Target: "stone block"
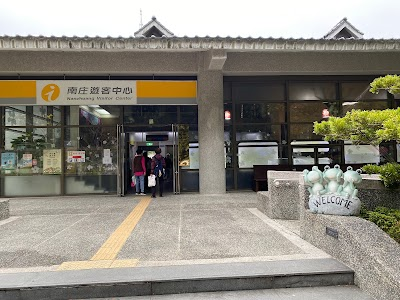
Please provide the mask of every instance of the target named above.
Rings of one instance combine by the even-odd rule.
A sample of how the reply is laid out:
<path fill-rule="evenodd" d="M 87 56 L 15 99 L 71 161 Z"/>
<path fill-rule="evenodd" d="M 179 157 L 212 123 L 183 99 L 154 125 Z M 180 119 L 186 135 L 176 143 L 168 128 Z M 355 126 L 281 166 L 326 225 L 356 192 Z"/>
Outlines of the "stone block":
<path fill-rule="evenodd" d="M 268 183 L 268 192 L 259 192 L 258 195 L 259 209 L 270 218 L 275 219 L 288 219 L 295 220 L 300 218 L 300 211 L 299 192 L 298 188 L 299 182 L 299 176 L 302 172 L 284 171 L 267 171 Z"/>
<path fill-rule="evenodd" d="M 0 201 L 0 220 L 6 219 L 9 218 L 9 200 L 7 199 L 3 199 L 1 200 Z"/>
<path fill-rule="evenodd" d="M 350 216 L 340 216 L 317 214 L 313 214 L 308 210 L 303 212 L 300 222 L 300 236 L 307 241 L 331 255 L 351 268 L 355 271 L 355 284 L 368 293 L 376 299 L 400 299 L 400 245 L 391 238 L 374 224 L 358 217 Z"/>

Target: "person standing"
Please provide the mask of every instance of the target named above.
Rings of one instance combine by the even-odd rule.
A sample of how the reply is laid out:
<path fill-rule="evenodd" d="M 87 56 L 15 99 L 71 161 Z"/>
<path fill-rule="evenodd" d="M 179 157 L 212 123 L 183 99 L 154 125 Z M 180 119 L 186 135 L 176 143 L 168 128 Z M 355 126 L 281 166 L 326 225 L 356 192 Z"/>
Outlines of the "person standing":
<path fill-rule="evenodd" d="M 146 170 L 145 159 L 143 155 L 142 156 L 143 151 L 140 149 L 138 149 L 134 158 L 133 163 L 133 170 L 136 180 L 136 195 L 145 195 L 144 184 L 144 178 L 146 174 Z"/>
<path fill-rule="evenodd" d="M 166 165 L 164 157 L 161 154 L 161 148 L 157 148 L 155 151 L 156 155 L 152 158 L 151 165 L 151 174 L 156 176 L 156 186 L 151 187 L 152 193 L 152 198 L 156 198 L 156 191 L 157 185 L 159 188 L 159 196 L 163 198 L 164 181 L 165 169 Z"/>
<path fill-rule="evenodd" d="M 151 188 L 148 187 L 148 176 L 150 175 L 151 169 L 151 159 L 152 158 L 148 157 L 148 153 L 147 151 L 143 151 L 143 155 L 145 159 L 146 172 L 145 177 L 145 191 L 150 192 Z"/>
<path fill-rule="evenodd" d="M 165 157 L 165 161 L 166 165 L 165 169 L 166 173 L 165 179 L 168 183 L 169 182 L 172 180 L 173 164 L 172 160 L 170 156 L 170 153 L 167 153 Z"/>

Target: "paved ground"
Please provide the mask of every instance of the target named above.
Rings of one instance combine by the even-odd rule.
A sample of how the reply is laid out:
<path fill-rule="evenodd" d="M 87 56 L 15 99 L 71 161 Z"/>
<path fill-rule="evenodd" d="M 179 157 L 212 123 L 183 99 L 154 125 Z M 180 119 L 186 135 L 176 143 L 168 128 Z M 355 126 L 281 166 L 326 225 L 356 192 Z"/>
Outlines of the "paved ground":
<path fill-rule="evenodd" d="M 98 268 L 113 268 L 224 263 L 327 258 L 331 257 L 298 237 L 299 226 L 298 221 L 276 221 L 270 219 L 256 209 L 257 203 L 255 192 L 203 196 L 198 194 L 170 195 L 153 199 L 148 196 L 131 196 L 127 197 L 105 196 L 54 197 L 46 198 L 20 198 L 10 199 L 10 219 L 0 221 L 0 273 L 34 272 L 89 269 Z M 364 299 L 350 296 L 360 291 L 355 287 L 332 287 L 332 290 L 323 292 L 322 288 L 304 289 L 249 291 L 238 292 L 204 293 L 195 294 L 124 298 L 129 299 L 262 299 Z M 329 294 L 329 298 L 320 298 L 321 293 Z M 349 297 L 345 298 L 342 293 L 347 293 Z"/>
<path fill-rule="evenodd" d="M 65 262 L 83 262 L 92 260 L 102 248 L 108 239 L 121 240 L 108 260 L 135 264 L 140 266 L 264 260 L 329 257 L 328 255 L 302 240 L 292 231 L 296 231 L 296 222 L 290 221 L 284 224 L 272 221 L 256 209 L 256 193 L 236 193 L 227 195 L 203 196 L 196 194 L 174 195 L 153 199 L 147 196 L 135 196 L 125 197 L 101 196 L 10 199 L 11 218 L 0 222 L 0 272 L 55 270 Z M 133 210 L 141 205 L 143 215 L 138 216 L 138 212 Z M 128 227 L 117 230 L 123 222 L 130 223 Z M 75 268 L 90 268 L 90 266 L 79 266 Z"/>

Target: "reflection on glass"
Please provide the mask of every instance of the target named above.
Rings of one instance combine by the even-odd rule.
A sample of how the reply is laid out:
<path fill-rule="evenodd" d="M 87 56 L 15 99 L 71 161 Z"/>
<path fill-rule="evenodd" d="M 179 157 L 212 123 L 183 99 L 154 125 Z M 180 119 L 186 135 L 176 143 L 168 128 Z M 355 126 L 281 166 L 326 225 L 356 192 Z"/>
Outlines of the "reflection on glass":
<path fill-rule="evenodd" d="M 385 91 L 381 91 L 377 94 L 372 94 L 374 93 L 369 92 L 370 86 L 370 82 L 354 82 L 350 83 L 343 83 L 341 84 L 342 96 L 342 100 L 356 101 L 374 99 L 387 99 L 387 92 Z"/>
<path fill-rule="evenodd" d="M 239 141 L 276 141 L 280 143 L 285 143 L 287 140 L 287 127 L 285 124 L 277 125 L 263 124 L 258 125 L 237 125 L 236 140 Z"/>
<path fill-rule="evenodd" d="M 184 169 L 199 169 L 199 147 L 198 149 L 199 144 L 197 143 L 189 143 L 189 159 L 190 163 L 189 166 L 183 167 L 181 168 Z"/>
<path fill-rule="evenodd" d="M 239 102 L 248 101 L 264 101 L 262 100 L 271 101 L 277 101 L 284 100 L 284 84 L 282 83 L 275 84 L 255 83 L 234 83 L 232 87 L 232 94 L 233 92 L 232 98 L 236 101 L 241 101 Z"/>
<path fill-rule="evenodd" d="M 379 148 L 371 145 L 350 145 L 348 144 L 344 146 L 345 158 L 345 163 L 348 164 L 370 163 L 374 164 L 378 164 L 380 161 L 380 157 Z"/>
<path fill-rule="evenodd" d="M 251 168 L 255 165 L 279 165 L 279 157 L 278 144 L 275 142 L 239 142 L 238 145 L 238 162 L 239 168 Z"/>
<path fill-rule="evenodd" d="M 348 102 L 343 102 L 343 115 L 345 115 L 345 114 L 353 109 L 368 110 L 383 110 L 388 108 L 388 104 L 387 101 L 358 101 L 360 102 L 352 101 L 346 101 Z"/>
<path fill-rule="evenodd" d="M 26 114 L 25 112 L 26 108 L 24 107 L 14 106 L 16 107 L 6 107 L 5 110 L 5 126 L 26 126 Z M 23 110 L 19 108 L 24 108 L 24 110 Z"/>
<path fill-rule="evenodd" d="M 400 162 L 400 144 L 396 144 L 397 152 L 397 162 Z"/>
<path fill-rule="evenodd" d="M 128 106 L 124 107 L 124 124 L 156 124 L 171 124 L 178 123 L 178 119 L 177 106 L 167 105 L 156 105 L 152 106 L 148 105 L 136 105 L 134 106 Z M 185 122 L 193 119 L 193 118 L 197 119 L 197 110 L 193 109 L 183 109 L 182 111 Z M 194 107 L 197 109 L 197 106 Z"/>
<path fill-rule="evenodd" d="M 236 105 L 237 119 L 236 117 L 237 122 L 241 122 L 245 123 L 248 122 L 253 123 L 258 122 L 271 123 L 280 123 L 285 122 L 285 105 L 281 103 L 258 103 L 248 104 L 240 104 Z"/>
<path fill-rule="evenodd" d="M 296 124 L 294 123 L 290 125 L 290 129 L 291 137 L 294 140 L 321 140 L 324 138 L 321 136 L 317 135 L 313 133 L 313 124 Z"/>
<path fill-rule="evenodd" d="M 312 82 L 308 83 L 289 83 L 289 100 L 332 100 L 336 99 L 336 91 L 334 83 L 325 83 Z"/>
<path fill-rule="evenodd" d="M 66 149 L 65 156 L 66 160 L 65 173 L 69 175 L 115 175 L 117 172 L 117 146 L 116 127 L 84 127 L 80 128 L 66 128 L 65 135 L 66 139 L 65 144 Z"/>
<path fill-rule="evenodd" d="M 315 147 L 321 145 L 329 145 L 329 142 L 325 141 L 291 141 L 292 148 L 292 159 L 294 165 L 311 165 L 315 164 L 315 153 L 318 152 L 318 164 L 331 164 L 333 160 L 329 157 L 330 147 Z M 301 147 L 302 144 L 305 147 Z"/>
<path fill-rule="evenodd" d="M 2 155 L 2 165 L 9 165 L 10 161 L 15 161 L 15 167 L 11 168 L 7 167 L 2 169 L 2 173 L 8 175 L 22 175 L 45 174 L 49 174 L 49 172 L 43 172 L 43 164 L 47 167 L 50 172 L 49 165 L 55 165 L 52 174 L 57 174 L 55 168 L 59 167 L 58 163 L 55 161 L 60 157 L 55 154 L 61 148 L 60 133 L 60 128 L 34 128 L 34 130 L 25 131 L 25 128 L 8 128 L 5 132 L 5 156 Z M 52 153 L 49 157 L 50 151 Z"/>
<path fill-rule="evenodd" d="M 339 116 L 339 112 L 340 102 L 306 102 L 308 103 L 302 102 L 298 102 L 289 104 L 290 114 L 290 118 L 292 122 L 311 122 L 318 121 L 318 122 L 331 116 Z"/>
<path fill-rule="evenodd" d="M 120 110 L 120 106 L 96 105 L 85 105 L 81 106 L 74 106 L 66 107 L 65 112 L 66 112 L 65 116 L 67 125 L 85 125 L 102 126 L 115 125 L 119 123 Z"/>

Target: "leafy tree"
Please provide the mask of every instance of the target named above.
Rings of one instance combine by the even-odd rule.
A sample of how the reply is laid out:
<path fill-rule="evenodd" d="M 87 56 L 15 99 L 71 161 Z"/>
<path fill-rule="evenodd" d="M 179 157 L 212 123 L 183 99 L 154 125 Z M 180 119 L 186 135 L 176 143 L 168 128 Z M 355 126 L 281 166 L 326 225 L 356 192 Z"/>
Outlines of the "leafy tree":
<path fill-rule="evenodd" d="M 359 110 L 353 110 L 349 112 L 343 117 L 330 117 L 328 121 L 314 122 L 314 133 L 324 136 L 325 141 L 351 140 L 355 144 L 371 144 L 377 146 L 382 142 L 395 140 L 399 142 L 400 140 L 400 108 L 396 109 L 376 110 L 365 111 Z"/>
<path fill-rule="evenodd" d="M 377 110 L 364 111 L 362 110 L 353 110 L 349 112 L 343 117 L 330 117 L 328 121 L 314 122 L 314 133 L 323 136 L 326 141 L 349 140 L 354 144 L 370 144 L 379 147 L 379 144 L 385 141 L 395 141 L 400 142 L 400 108 L 395 109 Z M 400 186 L 400 165 L 394 161 L 380 166 L 370 165 L 364 166 L 363 170 L 368 173 L 378 173 L 383 181 L 385 186 L 391 188 L 396 188 Z M 400 94 L 400 76 L 396 75 L 385 75 L 387 76 L 376 78 L 370 85 L 371 87 L 369 91 L 376 94 L 381 90 L 385 90 L 392 94 Z"/>
<path fill-rule="evenodd" d="M 381 142 L 394 140 L 400 142 L 400 108 L 395 109 L 377 110 L 364 111 L 360 110 L 353 110 L 349 112 L 343 117 L 330 117 L 328 121 L 314 122 L 314 134 L 323 135 L 326 141 L 341 140 L 349 140 L 356 144 L 366 144 L 379 145 Z M 400 94 L 400 76 L 396 75 L 385 75 L 387 76 L 376 78 L 370 85 L 370 93 L 377 93 L 381 90 L 385 90 L 392 94 Z"/>
<path fill-rule="evenodd" d="M 370 85 L 371 87 L 369 91 L 374 94 L 378 94 L 380 90 L 385 90 L 392 94 L 400 94 L 400 76 L 396 75 L 385 75 L 387 76 L 376 78 Z"/>

